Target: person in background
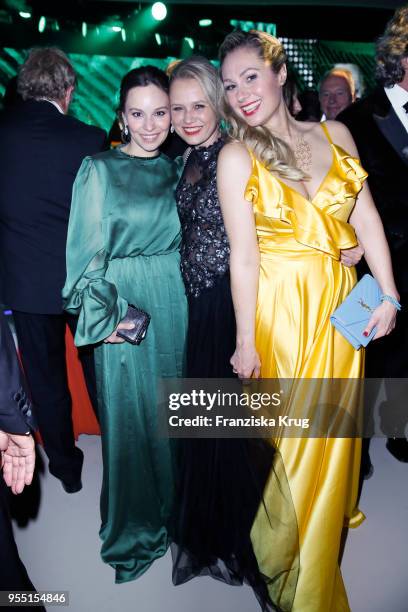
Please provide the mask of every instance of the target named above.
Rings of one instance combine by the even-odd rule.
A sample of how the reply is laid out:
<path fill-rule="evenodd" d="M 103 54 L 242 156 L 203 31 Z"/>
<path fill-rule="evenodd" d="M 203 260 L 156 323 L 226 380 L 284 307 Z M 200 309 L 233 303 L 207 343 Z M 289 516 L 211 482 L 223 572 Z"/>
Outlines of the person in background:
<path fill-rule="evenodd" d="M 362 98 L 364 96 L 366 88 L 364 76 L 359 64 L 349 63 L 336 62 L 332 69 L 346 70 L 350 72 L 352 76 L 354 84 L 355 94 L 355 100 Z"/>
<path fill-rule="evenodd" d="M 368 173 L 368 181 L 372 195 L 384 226 L 392 258 L 393 268 L 403 307 L 397 318 L 396 333 L 368 346 L 367 353 L 366 375 L 371 378 L 385 378 L 387 400 L 381 407 L 383 431 L 387 437 L 387 449 L 399 461 L 408 463 L 408 442 L 404 433 L 407 423 L 406 411 L 398 398 L 398 388 L 391 379 L 408 377 L 408 160 L 408 4 L 397 10 L 376 45 L 376 74 L 378 86 L 371 94 L 349 107 L 338 116 L 338 120 L 344 123 L 353 135 L 362 162 Z M 365 474 L 369 475 L 372 470 L 367 448 L 365 458 Z M 374 407 L 368 406 L 369 411 Z"/>
<path fill-rule="evenodd" d="M 35 464 L 35 451 L 34 440 L 31 433 L 35 428 L 35 423 L 32 406 L 27 394 L 26 386 L 20 369 L 12 335 L 4 315 L 0 313 L 0 450 L 1 454 L 0 471 L 0 591 L 36 591 L 19 556 L 13 533 L 9 511 L 8 486 L 14 494 L 20 494 L 26 486 L 32 482 Z M 46 610 L 41 607 L 28 607 L 29 610 Z"/>
<path fill-rule="evenodd" d="M 296 116 L 297 121 L 305 121 L 320 122 L 322 114 L 321 112 L 318 92 L 315 90 L 309 89 L 311 90 L 305 90 L 299 94 L 299 102 L 302 108 L 302 109 Z"/>
<path fill-rule="evenodd" d="M 0 184 L 0 302 L 12 309 L 21 357 L 51 473 L 60 480 L 66 492 L 73 493 L 81 490 L 82 451 L 75 446 L 71 413 L 71 398 L 68 387 L 65 354 L 65 339 L 66 323 L 75 331 L 76 319 L 63 312 L 61 293 L 66 274 L 65 247 L 73 181 L 83 158 L 102 149 L 105 141 L 105 132 L 99 128 L 87 125 L 67 115 L 76 83 L 75 71 L 65 54 L 57 48 L 42 48 L 31 51 L 19 72 L 16 88 L 23 99 L 0 116 L 0 166 L 2 171 Z M 92 354 L 83 354 L 83 363 L 91 397 L 95 404 L 93 361 Z"/>
<path fill-rule="evenodd" d="M 355 101 L 355 86 L 352 73 L 348 70 L 335 68 L 325 73 L 319 84 L 319 98 L 323 119 L 335 120 L 338 114 Z"/>

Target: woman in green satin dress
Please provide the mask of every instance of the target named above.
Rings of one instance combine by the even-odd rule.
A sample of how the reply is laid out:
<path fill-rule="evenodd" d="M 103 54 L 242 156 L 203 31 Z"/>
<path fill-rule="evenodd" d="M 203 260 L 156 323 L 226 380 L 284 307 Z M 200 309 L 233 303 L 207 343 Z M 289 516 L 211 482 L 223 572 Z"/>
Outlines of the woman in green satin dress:
<path fill-rule="evenodd" d="M 165 554 L 169 541 L 167 527 L 173 499 L 172 455 L 169 440 L 157 435 L 158 409 L 156 399 L 156 385 L 161 377 L 182 376 L 187 315 L 185 292 L 179 269 L 180 226 L 173 194 L 182 168 L 158 151 L 166 137 L 170 123 L 167 76 L 156 67 L 147 66 L 129 72 L 122 81 L 119 112 L 127 145 L 85 159 L 75 180 L 67 244 L 67 278 L 63 293 L 66 310 L 79 315 L 75 342 L 77 346 L 95 344 L 95 360 L 104 467 L 101 497 L 101 518 L 102 559 L 114 567 L 117 582 L 129 581 L 141 575 L 155 559 Z M 117 329 L 127 327 L 122 321 L 129 303 L 149 312 L 151 320 L 146 336 L 138 347 L 116 336 Z"/>

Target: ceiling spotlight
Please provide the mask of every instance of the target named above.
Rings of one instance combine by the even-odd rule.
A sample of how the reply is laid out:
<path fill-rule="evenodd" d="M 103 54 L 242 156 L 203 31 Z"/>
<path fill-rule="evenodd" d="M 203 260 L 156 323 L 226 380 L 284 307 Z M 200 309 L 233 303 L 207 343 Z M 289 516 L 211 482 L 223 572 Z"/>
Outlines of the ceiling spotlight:
<path fill-rule="evenodd" d="M 159 33 L 155 33 L 155 38 L 157 45 L 161 46 L 160 45 L 162 44 L 162 40 L 160 35 Z"/>
<path fill-rule="evenodd" d="M 192 38 L 188 37 L 184 37 L 184 40 L 187 42 L 191 49 L 194 49 L 194 40 Z"/>
<path fill-rule="evenodd" d="M 43 16 L 41 16 L 38 23 L 38 31 L 41 33 L 43 33 L 45 29 L 46 25 L 46 18 Z"/>
<path fill-rule="evenodd" d="M 125 28 L 122 28 L 121 31 L 121 37 L 124 43 L 125 41 L 126 43 L 126 32 Z"/>
<path fill-rule="evenodd" d="M 166 5 L 162 2 L 155 2 L 152 7 L 151 11 L 152 15 L 155 20 L 160 21 L 165 19 L 167 14 L 167 10 Z"/>
<path fill-rule="evenodd" d="M 210 19 L 200 19 L 199 22 L 199 26 L 204 27 L 208 27 L 212 25 L 212 20 Z"/>
<path fill-rule="evenodd" d="M 121 32 L 122 29 L 121 26 L 115 25 L 116 26 L 112 26 L 112 31 L 117 32 Z"/>
<path fill-rule="evenodd" d="M 27 11 L 19 11 L 19 14 L 22 18 L 27 19 L 31 18 L 31 13 Z"/>
<path fill-rule="evenodd" d="M 86 22 L 82 22 L 82 36 L 85 37 L 87 36 L 87 24 Z"/>

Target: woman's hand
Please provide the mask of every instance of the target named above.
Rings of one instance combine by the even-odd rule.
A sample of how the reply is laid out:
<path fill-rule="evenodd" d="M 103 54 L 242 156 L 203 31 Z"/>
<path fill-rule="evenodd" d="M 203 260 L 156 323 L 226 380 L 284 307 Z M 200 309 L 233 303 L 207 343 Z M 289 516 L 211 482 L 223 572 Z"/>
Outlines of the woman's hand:
<path fill-rule="evenodd" d="M 256 378 L 260 377 L 260 371 L 261 363 L 257 352 L 254 345 L 250 346 L 245 346 L 237 347 L 230 361 L 233 369 L 233 373 L 237 374 L 239 378 L 245 379 Z"/>
<path fill-rule="evenodd" d="M 117 331 L 122 329 L 126 329 L 129 330 L 134 328 L 136 326 L 132 323 L 124 323 L 120 322 L 114 332 L 108 337 L 104 340 L 104 343 L 121 343 L 125 342 L 125 340 L 117 335 Z"/>
<path fill-rule="evenodd" d="M 395 328 L 397 310 L 393 304 L 387 301 L 385 301 L 375 309 L 370 319 L 366 328 L 363 333 L 363 335 L 368 336 L 374 327 L 378 328 L 373 339 L 377 339 L 389 334 Z"/>
<path fill-rule="evenodd" d="M 348 267 L 352 267 L 359 263 L 364 254 L 364 248 L 359 244 L 355 247 L 351 248 L 340 251 L 340 261 L 344 266 Z"/>

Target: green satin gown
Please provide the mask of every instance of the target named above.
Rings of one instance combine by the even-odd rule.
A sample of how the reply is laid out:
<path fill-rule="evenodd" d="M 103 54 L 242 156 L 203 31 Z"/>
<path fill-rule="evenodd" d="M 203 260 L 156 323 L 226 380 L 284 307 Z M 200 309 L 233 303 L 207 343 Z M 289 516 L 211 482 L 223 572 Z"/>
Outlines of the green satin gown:
<path fill-rule="evenodd" d="M 167 528 L 173 499 L 173 463 L 170 441 L 157 435 L 156 387 L 159 377 L 182 376 L 187 318 L 186 296 L 179 268 L 180 225 L 173 194 L 182 168 L 163 155 L 153 158 L 134 158 L 116 148 L 84 160 L 75 181 L 67 241 L 67 278 L 63 293 L 66 311 L 80 315 L 75 340 L 76 345 L 96 344 L 95 357 L 104 470 L 101 497 L 101 519 L 102 559 L 116 569 L 116 583 L 133 580 L 146 571 L 155 559 L 165 554 L 169 541 Z M 109 344 L 100 342 L 110 335 L 126 313 L 128 303 L 139 306 L 152 316 L 146 337 L 138 347 L 130 344 Z"/>

